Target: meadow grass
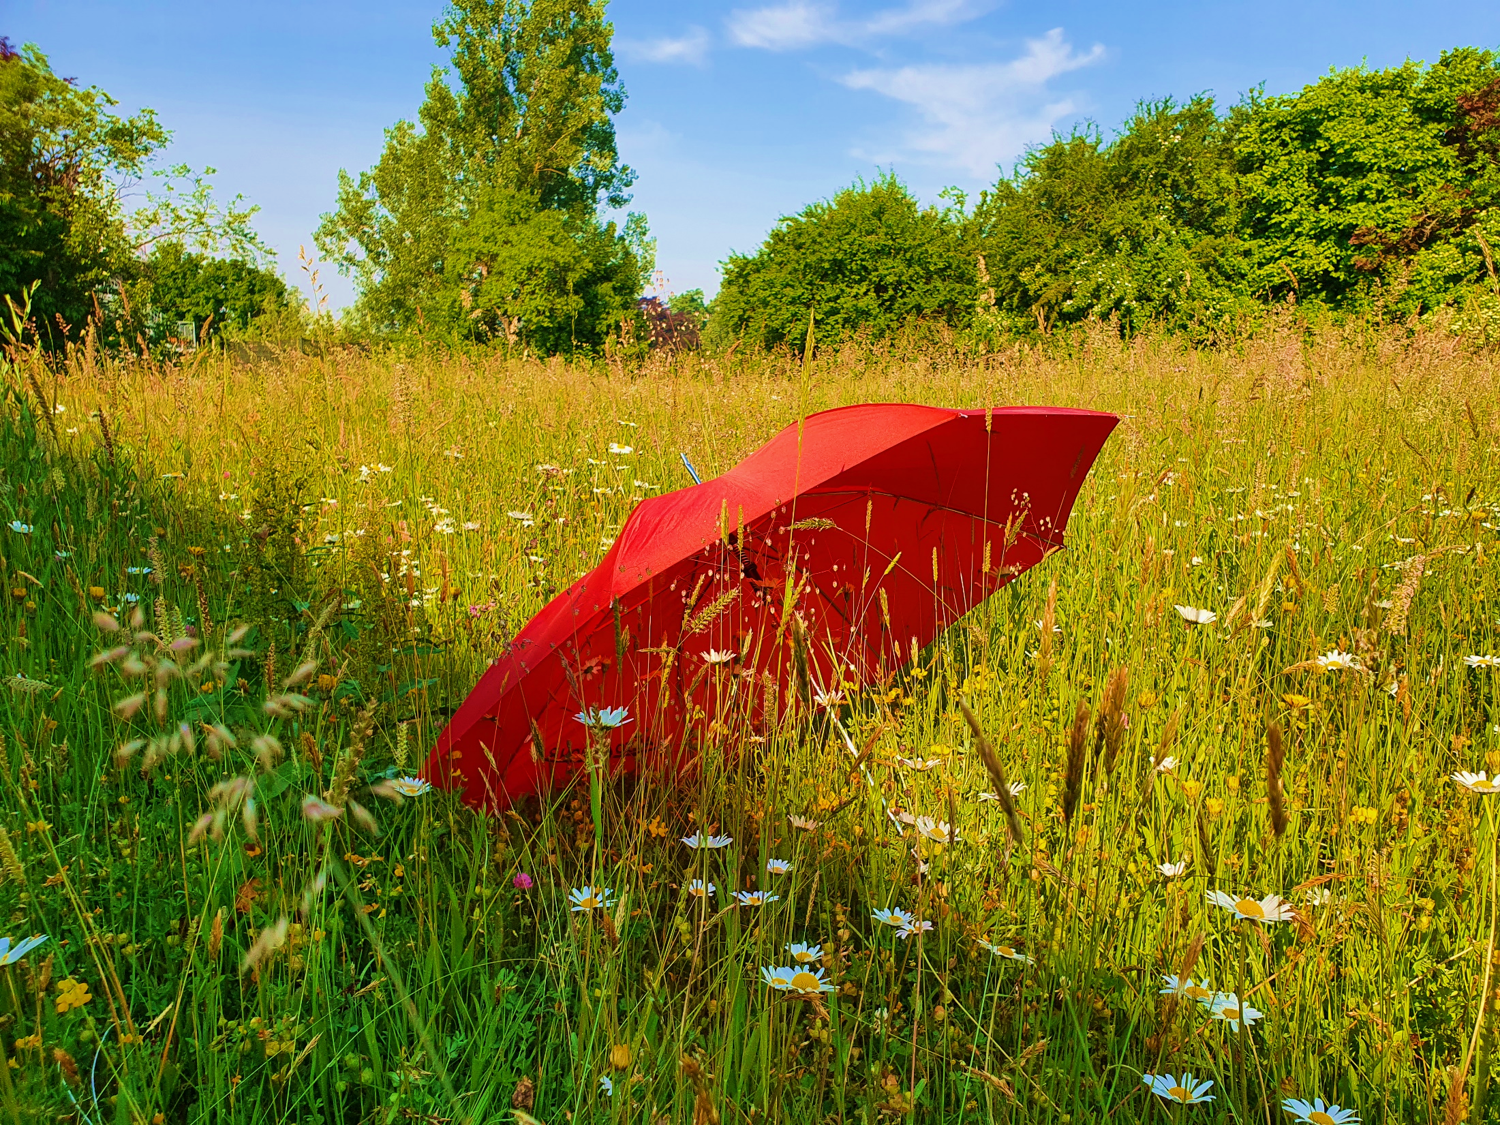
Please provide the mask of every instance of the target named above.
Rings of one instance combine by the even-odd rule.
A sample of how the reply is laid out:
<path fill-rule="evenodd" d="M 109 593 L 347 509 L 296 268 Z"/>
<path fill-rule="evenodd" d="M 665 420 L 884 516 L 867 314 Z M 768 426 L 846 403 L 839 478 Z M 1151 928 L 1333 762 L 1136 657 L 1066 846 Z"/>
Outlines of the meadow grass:
<path fill-rule="evenodd" d="M 1453 771 L 1500 772 L 1500 666 L 1469 658 L 1500 654 L 1500 362 L 1439 335 L 1273 332 L 1220 352 L 1146 336 L 1124 345 L 1102 328 L 1038 348 L 829 351 L 807 364 L 777 356 L 658 357 L 634 369 L 443 352 L 292 354 L 252 367 L 206 353 L 178 364 L 13 353 L 0 429 L 5 655 L 0 906 L 13 939 L 44 932 L 49 940 L 0 970 L 0 1120 L 555 1122 L 1289 1120 L 1280 1101 L 1321 1097 L 1373 1121 L 1485 1120 L 1494 1020 L 1496 798 L 1454 783 Z M 547 599 L 596 562 L 637 500 L 689 483 L 678 455 L 716 475 L 806 412 L 858 401 L 1087 406 L 1123 415 L 1072 515 L 1067 546 L 950 630 L 889 684 L 846 684 L 843 705 L 792 716 L 767 738 L 681 778 L 652 773 L 608 785 L 598 853 L 586 787 L 486 818 L 437 791 L 399 801 L 400 787 L 491 658 Z M 793 965 L 788 943 L 808 943 L 831 991 L 814 995 L 769 988 L 760 970 Z M 1244 1031 L 1192 995 L 1163 995 L 1168 974 L 1262 1012 Z M 1146 1088 L 1143 1074 L 1211 1079 L 1213 1101 L 1176 1107 Z M 1209 894 L 1260 899 L 1283 921 L 1243 922 Z M 1013 786 L 1023 844 L 1015 846 L 985 756 Z M 571 910 L 570 890 L 608 889 L 608 907 Z M 932 925 L 899 932 L 873 915 L 895 908 Z M 724 848 L 685 847 L 701 831 L 733 838 Z M 732 906 L 734 890 L 776 895 L 762 906 Z M 1318 667 L 1333 652 L 1358 667 Z"/>

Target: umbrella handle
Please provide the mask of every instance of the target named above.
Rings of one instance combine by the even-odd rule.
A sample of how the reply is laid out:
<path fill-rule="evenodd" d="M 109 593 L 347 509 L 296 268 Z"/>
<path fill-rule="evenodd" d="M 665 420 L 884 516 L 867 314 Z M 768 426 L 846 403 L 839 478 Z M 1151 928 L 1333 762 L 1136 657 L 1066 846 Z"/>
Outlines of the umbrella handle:
<path fill-rule="evenodd" d="M 701 483 L 701 478 L 685 453 L 680 453 L 681 461 L 696 485 Z"/>

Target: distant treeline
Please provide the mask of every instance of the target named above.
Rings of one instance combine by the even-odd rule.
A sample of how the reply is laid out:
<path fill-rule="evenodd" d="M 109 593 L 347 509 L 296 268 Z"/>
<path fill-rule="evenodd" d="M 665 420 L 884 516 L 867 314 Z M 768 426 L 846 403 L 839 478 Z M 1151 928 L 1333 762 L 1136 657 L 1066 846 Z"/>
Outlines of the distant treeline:
<path fill-rule="evenodd" d="M 1448 52 L 1433 66 L 1335 70 L 1297 93 L 1271 97 L 1257 90 L 1223 113 L 1209 96 L 1143 103 L 1115 138 L 1085 129 L 1030 150 L 1013 172 L 971 202 L 950 190 L 942 207 L 922 207 L 893 175 L 853 186 L 780 222 L 755 254 L 730 256 L 711 314 L 709 339 L 801 348 L 812 323 L 817 340 L 886 335 L 919 319 L 986 334 L 1043 333 L 1090 318 L 1116 319 L 1124 332 L 1154 323 L 1207 336 L 1238 332 L 1272 305 L 1294 301 L 1308 313 L 1406 319 L 1446 307 L 1486 322 L 1490 339 L 1500 332 L 1500 292 L 1493 249 L 1500 245 L 1500 61 L 1492 51 L 1466 48 Z"/>
<path fill-rule="evenodd" d="M 433 30 L 450 63 L 434 70 L 416 120 L 395 123 L 375 167 L 341 179 L 315 238 L 324 259 L 355 280 L 359 299 L 338 321 L 304 304 L 279 276 L 242 200 L 215 201 L 205 172 L 155 163 L 171 137 L 150 109 L 121 117 L 105 92 L 55 76 L 41 51 L 0 40 L 0 295 L 30 306 L 37 338 L 53 347 L 94 330 L 99 343 L 177 348 L 183 334 L 372 340 L 418 339 L 550 353 L 642 354 L 650 348 L 790 347 L 929 330 L 991 340 L 1052 332 L 1086 320 L 1114 321 L 1125 334 L 1153 325 L 1212 339 L 1237 336 L 1288 302 L 1309 317 L 1354 315 L 1381 322 L 1439 315 L 1484 341 L 1500 339 L 1500 287 L 1493 251 L 1500 239 L 1500 60 L 1491 50 L 1456 48 L 1431 65 L 1335 70 L 1299 92 L 1271 97 L 1257 90 L 1224 112 L 1208 96 L 1145 103 L 1112 139 L 1091 127 L 1037 147 L 975 200 L 951 188 L 938 206 L 923 206 L 894 175 L 856 184 L 779 222 L 756 253 L 729 255 L 718 297 L 706 307 L 701 292 L 641 299 L 654 271 L 654 245 L 643 214 L 616 221 L 636 174 L 618 155 L 613 120 L 624 104 L 604 0 L 453 0 Z M 149 176 L 162 185 L 127 209 L 125 191 Z"/>

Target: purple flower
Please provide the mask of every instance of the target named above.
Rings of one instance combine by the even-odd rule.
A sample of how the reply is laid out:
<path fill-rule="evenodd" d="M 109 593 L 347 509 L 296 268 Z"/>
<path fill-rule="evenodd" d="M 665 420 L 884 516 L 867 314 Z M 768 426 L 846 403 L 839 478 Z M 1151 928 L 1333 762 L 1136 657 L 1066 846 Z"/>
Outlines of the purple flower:
<path fill-rule="evenodd" d="M 533 879 L 529 874 L 522 872 L 514 876 L 513 881 L 513 885 L 517 888 L 523 890 L 530 890 L 533 886 Z"/>

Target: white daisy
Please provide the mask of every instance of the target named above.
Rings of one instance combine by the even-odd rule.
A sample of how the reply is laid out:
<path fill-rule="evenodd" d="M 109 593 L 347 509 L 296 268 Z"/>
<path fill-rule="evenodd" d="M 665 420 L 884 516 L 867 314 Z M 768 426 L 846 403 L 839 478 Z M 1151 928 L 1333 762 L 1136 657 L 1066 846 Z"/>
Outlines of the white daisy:
<path fill-rule="evenodd" d="M 958 842 L 961 838 L 946 821 L 940 821 L 928 816 L 919 816 L 914 818 L 913 826 L 922 837 L 932 842 L 941 843 Z"/>
<path fill-rule="evenodd" d="M 1159 991 L 1161 995 L 1177 996 L 1193 1000 L 1205 1005 L 1210 1004 L 1216 994 L 1203 982 L 1196 981 L 1191 978 L 1182 979 L 1175 975 L 1167 975 L 1162 977 L 1163 986 Z"/>
<path fill-rule="evenodd" d="M 1181 618 L 1192 624 L 1207 625 L 1215 623 L 1217 619 L 1216 612 L 1184 605 L 1174 605 L 1174 608 Z"/>
<path fill-rule="evenodd" d="M 433 791 L 433 786 L 425 780 L 410 776 L 390 780 L 389 788 L 407 798 L 417 798 Z"/>
<path fill-rule="evenodd" d="M 720 849 L 727 846 L 733 842 L 733 837 L 726 835 L 711 835 L 701 832 L 695 835 L 681 838 L 681 842 L 690 848 Z"/>
<path fill-rule="evenodd" d="M 772 988 L 785 991 L 790 990 L 792 977 L 797 970 L 789 967 L 765 966 L 760 969 L 761 980 Z"/>
<path fill-rule="evenodd" d="M 1208 1092 L 1214 1084 L 1211 1080 L 1196 1081 L 1190 1073 L 1184 1073 L 1180 1080 L 1170 1074 L 1159 1075 L 1143 1074 L 1143 1082 L 1151 1091 L 1168 1102 L 1186 1105 L 1198 1104 L 1214 1099 Z"/>
<path fill-rule="evenodd" d="M 779 900 L 780 896 L 761 891 L 735 891 L 734 896 L 737 906 L 757 907 L 766 905 Z"/>
<path fill-rule="evenodd" d="M 1228 1023 L 1237 1033 L 1244 1027 L 1249 1027 L 1264 1014 L 1247 1004 L 1242 1004 L 1235 993 L 1219 993 L 1213 1000 L 1210 1006 L 1211 1017 Z"/>
<path fill-rule="evenodd" d="M 694 879 L 687 889 L 688 893 L 699 899 L 710 897 L 716 892 L 716 886 L 711 883 L 705 884 L 702 879 Z"/>
<path fill-rule="evenodd" d="M 1491 795 L 1500 791 L 1500 774 L 1493 779 L 1487 779 L 1485 771 L 1474 773 L 1466 771 L 1458 771 L 1450 776 L 1457 784 L 1473 793 L 1481 795 Z"/>
<path fill-rule="evenodd" d="M 1015 948 L 1008 945 L 992 943 L 984 939 L 979 939 L 978 944 L 993 955 L 1021 962 L 1027 964 L 1035 964 L 1034 959 L 1023 953 L 1018 952 Z"/>
<path fill-rule="evenodd" d="M 786 950 L 791 954 L 794 961 L 799 965 L 806 965 L 815 963 L 822 957 L 821 945 L 817 944 L 797 943 L 791 943 L 786 946 Z"/>
<path fill-rule="evenodd" d="M 1320 670 L 1327 671 L 1335 670 L 1342 671 L 1364 671 L 1363 667 L 1358 656 L 1338 650 L 1333 650 L 1316 658 L 1314 662 Z"/>
<path fill-rule="evenodd" d="M 793 970 L 786 990 L 796 993 L 804 994 L 831 993 L 836 991 L 836 986 L 824 979 L 825 969 L 820 968 L 813 970 L 804 967 Z"/>
<path fill-rule="evenodd" d="M 1246 897 L 1237 898 L 1221 891 L 1207 891 L 1207 898 L 1209 902 L 1235 914 L 1237 919 L 1257 921 L 1266 924 L 1291 921 L 1294 913 L 1291 905 L 1273 893 L 1260 900 Z"/>
<path fill-rule="evenodd" d="M 1288 1098 L 1282 1102 L 1282 1108 L 1294 1117 L 1300 1125 L 1357 1125 L 1360 1120 L 1354 1110 L 1342 1108 L 1336 1104 L 1328 1104 L 1320 1097 L 1316 1097 L 1311 1103 L 1304 1100 Z"/>

